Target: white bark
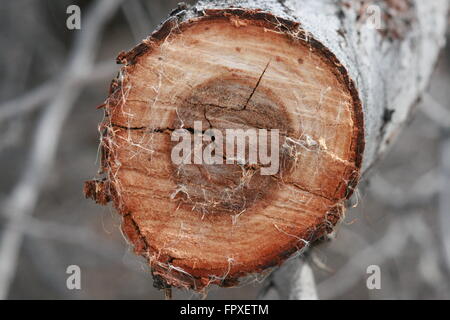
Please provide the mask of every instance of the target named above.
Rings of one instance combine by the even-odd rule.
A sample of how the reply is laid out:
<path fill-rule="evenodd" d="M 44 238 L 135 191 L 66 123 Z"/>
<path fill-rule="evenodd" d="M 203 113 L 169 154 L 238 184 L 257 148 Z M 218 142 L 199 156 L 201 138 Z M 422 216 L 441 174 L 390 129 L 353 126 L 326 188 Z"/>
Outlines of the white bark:
<path fill-rule="evenodd" d="M 269 281 L 267 290 L 262 294 L 260 298 L 266 300 L 280 299 L 285 300 L 317 300 L 318 298 L 317 290 L 313 271 L 309 265 L 308 262 L 301 258 L 297 257 L 284 263 L 282 267 L 276 272 L 272 276 Z M 289 277 L 285 276 L 288 273 Z"/>

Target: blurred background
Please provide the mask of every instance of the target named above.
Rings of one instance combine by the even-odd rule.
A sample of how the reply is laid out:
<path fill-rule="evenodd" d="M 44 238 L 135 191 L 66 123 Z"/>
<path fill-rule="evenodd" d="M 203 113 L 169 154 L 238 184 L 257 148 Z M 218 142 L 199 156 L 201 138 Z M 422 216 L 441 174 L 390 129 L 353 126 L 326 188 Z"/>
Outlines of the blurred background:
<path fill-rule="evenodd" d="M 94 1 L 40 0 L 2 1 L 0 13 L 0 104 L 0 299 L 164 299 L 163 293 L 153 288 L 151 275 L 143 259 L 136 257 L 120 232 L 120 218 L 111 207 L 101 207 L 84 198 L 82 191 L 83 182 L 94 177 L 98 169 L 97 157 L 99 138 L 97 127 L 103 116 L 103 111 L 95 109 L 106 99 L 110 81 L 119 70 L 114 59 L 120 51 L 129 49 L 146 37 L 177 5 L 177 0 L 106 0 Z M 450 299 L 450 47 L 442 52 L 427 94 L 415 109 L 412 119 L 389 153 L 353 199 L 354 208 L 347 210 L 345 221 L 338 229 L 334 240 L 322 242 L 310 250 L 307 257 L 316 279 L 320 299 Z M 210 288 L 207 299 L 255 299 L 263 284 L 255 281 L 242 287 L 230 289 Z M 67 30 L 67 6 L 75 4 L 81 8 L 81 30 Z M 381 290 L 368 290 L 366 284 L 368 265 L 381 266 Z M 68 265 L 78 265 L 81 269 L 81 290 L 67 290 Z M 177 289 L 173 298 L 197 299 L 202 297 Z"/>

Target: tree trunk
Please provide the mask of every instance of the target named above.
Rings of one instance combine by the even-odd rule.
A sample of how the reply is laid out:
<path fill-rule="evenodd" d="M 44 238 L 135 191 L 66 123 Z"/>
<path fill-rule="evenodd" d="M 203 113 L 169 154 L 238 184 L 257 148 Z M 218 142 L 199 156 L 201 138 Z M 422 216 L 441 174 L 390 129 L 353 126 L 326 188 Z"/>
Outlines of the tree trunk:
<path fill-rule="evenodd" d="M 123 217 L 123 230 L 137 252 L 148 260 L 157 285 L 192 288 L 199 291 L 211 284 L 226 286 L 236 285 L 241 277 L 268 271 L 311 242 L 331 232 L 343 215 L 345 200 L 350 197 L 360 178 L 387 148 L 408 117 L 410 109 L 424 90 L 444 40 L 447 0 L 381 0 L 365 1 L 269 0 L 245 1 L 201 1 L 191 9 L 181 4 L 154 33 L 129 52 L 120 54 L 117 61 L 123 65 L 117 78 L 111 83 L 110 95 L 103 106 L 106 116 L 100 127 L 102 135 L 102 180 L 86 182 L 85 194 L 103 204 L 112 201 Z M 279 132 L 279 142 L 271 145 L 279 148 L 279 170 L 271 175 L 263 174 L 267 168 L 260 158 L 256 164 L 233 159 L 219 147 L 219 133 L 225 136 L 229 129 L 254 129 Z M 202 139 L 214 128 L 215 155 L 227 162 L 210 164 L 198 160 L 195 139 Z M 174 135 L 182 132 L 194 137 L 194 156 L 183 154 L 190 161 L 173 162 Z M 250 156 L 253 141 L 249 138 L 246 155 Z M 200 140 L 202 149 L 208 141 Z"/>

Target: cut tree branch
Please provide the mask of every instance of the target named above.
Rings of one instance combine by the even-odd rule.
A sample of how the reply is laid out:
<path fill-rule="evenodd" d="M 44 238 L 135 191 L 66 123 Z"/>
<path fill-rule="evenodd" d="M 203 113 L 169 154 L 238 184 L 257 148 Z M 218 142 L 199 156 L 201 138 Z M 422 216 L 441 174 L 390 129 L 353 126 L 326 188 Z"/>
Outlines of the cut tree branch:
<path fill-rule="evenodd" d="M 372 25 L 359 1 L 273 0 L 198 1 L 192 8 L 181 4 L 157 30 L 129 52 L 122 52 L 117 59 L 123 66 L 118 77 L 112 81 L 109 96 L 104 106 L 106 116 L 101 125 L 102 173 L 99 179 L 85 183 L 85 194 L 103 205 L 111 200 L 124 219 L 122 227 L 137 253 L 147 259 L 157 284 L 164 289 L 172 286 L 204 291 L 209 285 L 234 286 L 244 276 L 272 269 L 315 240 L 331 232 L 342 217 L 346 201 L 351 196 L 359 181 L 388 149 L 408 119 L 411 108 L 423 94 L 444 41 L 448 3 L 444 0 L 427 1 L 413 0 L 371 0 L 364 3 L 379 6 L 381 26 Z M 198 151 L 184 153 L 182 163 L 172 162 L 173 134 L 179 128 L 195 140 L 209 129 L 214 129 L 224 137 L 229 129 L 279 130 L 279 169 L 274 175 L 263 175 L 263 163 L 233 162 L 230 156 L 218 147 L 220 143 L 214 139 L 215 156 L 226 164 L 207 164 L 199 161 Z M 302 269 L 293 268 L 291 283 L 296 283 Z M 301 290 L 294 289 L 282 296 L 301 297 Z M 249 142 L 248 153 L 256 142 Z"/>

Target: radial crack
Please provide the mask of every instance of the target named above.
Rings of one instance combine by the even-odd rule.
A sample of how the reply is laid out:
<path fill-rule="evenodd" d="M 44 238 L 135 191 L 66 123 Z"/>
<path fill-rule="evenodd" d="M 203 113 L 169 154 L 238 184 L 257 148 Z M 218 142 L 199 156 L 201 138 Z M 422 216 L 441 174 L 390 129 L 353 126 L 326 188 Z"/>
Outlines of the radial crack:
<path fill-rule="evenodd" d="M 258 88 L 261 81 L 263 77 L 271 62 L 271 60 L 269 60 L 263 71 L 256 84 L 252 92 L 247 100 L 245 104 L 241 110 L 245 110 L 248 104 L 252 98 L 257 89 Z"/>

